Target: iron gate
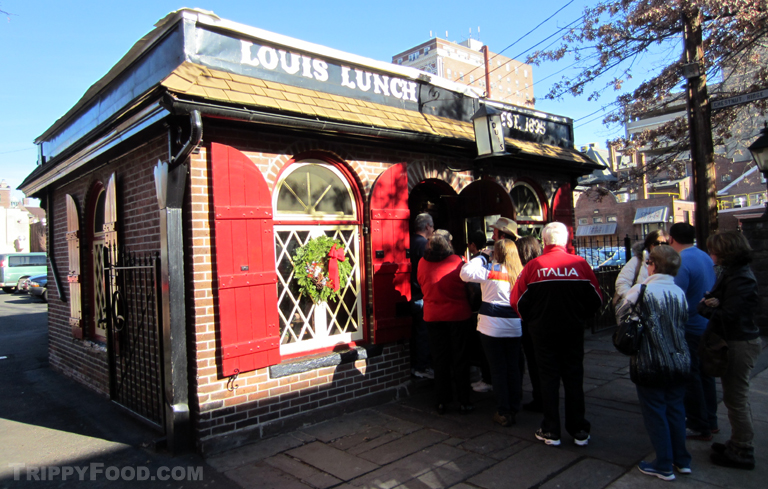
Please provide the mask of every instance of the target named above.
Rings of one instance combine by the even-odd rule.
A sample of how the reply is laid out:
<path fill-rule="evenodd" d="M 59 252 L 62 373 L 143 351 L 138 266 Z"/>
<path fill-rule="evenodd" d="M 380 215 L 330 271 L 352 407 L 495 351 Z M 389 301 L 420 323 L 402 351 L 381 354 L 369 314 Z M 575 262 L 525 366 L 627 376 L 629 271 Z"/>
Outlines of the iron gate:
<path fill-rule="evenodd" d="M 631 255 L 632 238 L 628 236 L 621 238 L 614 236 L 583 236 L 574 240 L 573 244 L 577 254 L 585 258 L 592 267 L 597 278 L 604 300 L 600 311 L 587 323 L 593 334 L 616 327 L 616 318 L 612 301 L 615 291 L 615 282 L 621 269 Z M 635 242 L 639 239 L 636 235 Z"/>
<path fill-rule="evenodd" d="M 598 281 L 603 297 L 603 304 L 600 310 L 589 323 L 593 334 L 612 328 L 616 326 L 616 318 L 612 300 L 615 293 L 615 282 L 622 267 L 620 266 L 611 266 L 609 267 L 603 267 L 594 271 Z"/>
<path fill-rule="evenodd" d="M 162 430 L 164 426 L 164 411 L 162 368 L 162 344 L 159 308 L 160 258 L 153 254 L 137 255 L 126 250 L 111 246 L 104 248 L 104 283 L 107 315 L 107 336 L 109 357 L 110 395 L 114 401 Z"/>

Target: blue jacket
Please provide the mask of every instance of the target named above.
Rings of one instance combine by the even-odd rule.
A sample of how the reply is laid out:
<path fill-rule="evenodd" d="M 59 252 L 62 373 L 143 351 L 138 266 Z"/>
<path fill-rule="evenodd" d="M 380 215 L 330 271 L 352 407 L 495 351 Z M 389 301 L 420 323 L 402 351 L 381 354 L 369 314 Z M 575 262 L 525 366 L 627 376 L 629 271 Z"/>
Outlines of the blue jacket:
<path fill-rule="evenodd" d="M 698 305 L 706 293 L 711 291 L 716 279 L 713 263 L 709 255 L 697 247 L 684 248 L 680 253 L 682 264 L 674 280 L 675 284 L 683 290 L 686 296 L 688 308 L 688 320 L 686 324 L 686 333 L 697 335 L 703 335 L 709 321 L 698 313 Z"/>

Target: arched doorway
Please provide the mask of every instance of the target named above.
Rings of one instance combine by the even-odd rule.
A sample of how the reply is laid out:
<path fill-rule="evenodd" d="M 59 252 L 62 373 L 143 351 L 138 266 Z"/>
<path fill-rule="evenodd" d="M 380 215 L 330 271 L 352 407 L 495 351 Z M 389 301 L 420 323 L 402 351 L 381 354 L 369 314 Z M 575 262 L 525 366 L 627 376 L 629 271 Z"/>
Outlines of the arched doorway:
<path fill-rule="evenodd" d="M 362 293 L 360 242 L 361 214 L 357 189 L 348 177 L 336 165 L 315 159 L 308 159 L 293 164 L 283 172 L 275 187 L 273 198 L 276 266 L 278 279 L 278 309 L 280 328 L 280 351 L 283 356 L 362 340 L 364 335 Z M 342 298 L 324 303 L 313 303 L 311 299 L 303 294 L 295 280 L 292 258 L 298 248 L 307 244 L 311 239 L 322 235 L 338 239 L 344 246 L 353 271 L 347 284 L 340 292 Z"/>
<path fill-rule="evenodd" d="M 456 253 L 462 254 L 465 247 L 465 241 L 462 237 L 463 232 L 457 195 L 453 188 L 444 181 L 435 179 L 427 179 L 414 186 L 409 195 L 409 204 L 411 223 L 411 230 L 417 215 L 424 213 L 431 214 L 436 229 L 448 230 L 453 236 L 453 243 Z"/>
<path fill-rule="evenodd" d="M 514 204 L 504 188 L 492 180 L 479 180 L 473 182 L 462 190 L 459 196 L 460 207 L 462 211 L 462 233 L 465 242 L 470 233 L 477 230 L 485 232 L 487 238 L 491 239 L 493 233 L 490 227 L 500 217 L 507 217 L 514 220 L 516 216 Z"/>

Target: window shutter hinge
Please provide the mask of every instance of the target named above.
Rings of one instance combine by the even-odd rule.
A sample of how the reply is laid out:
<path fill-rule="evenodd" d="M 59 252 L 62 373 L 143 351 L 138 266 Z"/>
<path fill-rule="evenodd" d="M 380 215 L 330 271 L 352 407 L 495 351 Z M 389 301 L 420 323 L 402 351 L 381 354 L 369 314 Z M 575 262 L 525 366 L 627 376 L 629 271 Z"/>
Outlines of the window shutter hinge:
<path fill-rule="evenodd" d="M 368 236 L 370 231 L 368 226 L 363 226 L 363 234 L 366 236 Z"/>

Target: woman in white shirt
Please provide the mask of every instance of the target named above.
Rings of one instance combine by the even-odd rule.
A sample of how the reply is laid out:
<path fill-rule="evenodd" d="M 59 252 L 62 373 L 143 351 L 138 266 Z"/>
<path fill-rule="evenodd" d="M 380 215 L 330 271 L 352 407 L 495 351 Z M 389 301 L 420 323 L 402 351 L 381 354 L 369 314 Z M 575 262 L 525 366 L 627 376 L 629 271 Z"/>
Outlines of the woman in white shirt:
<path fill-rule="evenodd" d="M 480 283 L 482 292 L 482 304 L 478 313 L 477 329 L 490 366 L 494 392 L 497 398 L 498 408 L 492 419 L 501 426 L 509 426 L 515 423 L 515 415 L 520 410 L 521 394 L 520 358 L 521 340 L 521 320 L 510 305 L 510 293 L 512 285 L 522 270 L 522 266 L 515 243 L 510 240 L 504 239 L 495 242 L 492 263 L 485 264 L 481 257 L 477 257 L 462 267 L 460 277 L 466 282 Z"/>
<path fill-rule="evenodd" d="M 666 245 L 667 239 L 663 230 L 654 230 L 647 235 L 643 243 L 637 243 L 632 250 L 634 255 L 621 270 L 615 282 L 615 293 L 613 301 L 614 306 L 618 307 L 627 293 L 634 285 L 643 283 L 649 275 L 646 263 L 652 250 L 657 246 L 662 244 Z"/>

